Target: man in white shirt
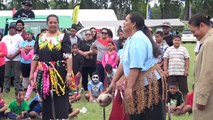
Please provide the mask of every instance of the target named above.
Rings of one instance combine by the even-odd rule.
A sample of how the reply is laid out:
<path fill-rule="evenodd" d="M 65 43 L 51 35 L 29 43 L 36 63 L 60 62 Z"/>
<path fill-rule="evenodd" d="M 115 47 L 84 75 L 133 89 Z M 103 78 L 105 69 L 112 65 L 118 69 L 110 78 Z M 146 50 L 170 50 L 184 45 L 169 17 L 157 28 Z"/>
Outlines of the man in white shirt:
<path fill-rule="evenodd" d="M 5 67 L 5 91 L 7 94 L 10 90 L 11 76 L 12 73 L 14 73 L 14 86 L 17 91 L 20 87 L 20 55 L 19 46 L 23 39 L 20 35 L 17 34 L 16 27 L 14 26 L 10 26 L 9 29 L 9 34 L 3 37 L 2 42 L 5 42 L 6 46 L 7 46 L 8 54 L 5 59 L 6 62 Z"/>

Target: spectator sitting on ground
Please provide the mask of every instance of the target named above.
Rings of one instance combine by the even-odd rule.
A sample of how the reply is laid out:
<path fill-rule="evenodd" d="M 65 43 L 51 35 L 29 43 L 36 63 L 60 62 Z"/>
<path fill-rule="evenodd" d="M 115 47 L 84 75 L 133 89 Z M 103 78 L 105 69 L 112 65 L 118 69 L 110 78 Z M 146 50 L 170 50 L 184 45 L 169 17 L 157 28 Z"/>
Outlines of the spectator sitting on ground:
<path fill-rule="evenodd" d="M 177 84 L 173 83 L 174 84 L 170 84 L 169 89 L 167 93 L 167 105 L 168 103 L 170 104 L 170 108 L 167 109 L 170 109 L 171 113 L 173 113 L 175 115 L 179 114 L 181 110 L 182 110 L 184 106 L 184 102 L 182 93 L 179 91 L 178 86 Z"/>
<path fill-rule="evenodd" d="M 37 119 L 41 118 L 41 115 L 43 114 L 41 114 L 42 100 L 39 95 L 38 92 L 35 97 L 34 97 L 30 103 L 29 108 L 30 108 L 29 112 L 29 116 L 34 119 L 39 118 Z"/>
<path fill-rule="evenodd" d="M 69 117 L 72 118 L 76 116 L 80 113 L 80 109 L 79 108 L 73 109 L 71 103 L 69 105 Z"/>
<path fill-rule="evenodd" d="M 2 98 L 2 91 L 3 89 L 0 85 L 0 120 L 1 120 L 6 116 L 4 116 L 6 109 L 7 111 L 7 106 L 3 99 Z"/>
<path fill-rule="evenodd" d="M 24 119 L 27 120 L 25 119 L 30 119 L 28 111 L 29 111 L 29 106 L 27 102 L 27 101 L 24 100 L 25 94 L 25 93 L 24 89 L 18 89 L 15 93 L 15 95 L 16 99 L 12 101 L 9 105 L 9 107 L 11 111 L 7 113 L 6 114 L 7 118 L 14 120 Z"/>
<path fill-rule="evenodd" d="M 88 101 L 93 102 L 95 100 L 96 102 L 96 100 L 101 93 L 103 92 L 104 88 L 103 84 L 101 84 L 103 83 L 99 81 L 99 76 L 97 72 L 94 72 L 92 75 L 92 80 L 88 82 L 88 92 L 85 96 Z"/>
<path fill-rule="evenodd" d="M 27 0 L 23 2 L 22 3 L 22 9 L 18 10 L 13 16 L 13 18 L 17 19 L 20 18 L 18 19 L 25 18 L 35 18 L 35 14 L 34 13 L 31 9 L 32 9 L 32 2 L 28 0 Z"/>
<path fill-rule="evenodd" d="M 181 110 L 177 115 L 181 115 L 187 113 L 188 111 L 189 114 L 192 113 L 193 102 L 194 90 L 194 86 L 193 84 L 192 89 L 193 89 L 191 93 L 190 91 L 187 95 L 187 97 L 186 102 L 184 106 Z"/>

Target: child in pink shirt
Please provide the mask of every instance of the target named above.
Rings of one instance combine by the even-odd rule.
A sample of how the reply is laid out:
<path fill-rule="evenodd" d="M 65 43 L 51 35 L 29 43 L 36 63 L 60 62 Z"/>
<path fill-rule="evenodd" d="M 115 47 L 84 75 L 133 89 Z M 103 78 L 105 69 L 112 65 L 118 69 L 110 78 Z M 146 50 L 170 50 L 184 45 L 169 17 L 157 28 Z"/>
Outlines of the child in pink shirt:
<path fill-rule="evenodd" d="M 27 55 L 26 52 L 22 49 L 20 49 L 21 53 L 21 55 L 25 60 L 29 60 L 33 58 L 34 52 L 33 48 L 31 51 L 30 49 L 30 51 Z M 35 87 L 36 86 L 34 86 L 30 84 L 29 84 L 26 92 L 25 99 L 26 100 L 28 100 L 30 96 L 30 95 Z M 34 73 L 34 78 L 36 78 L 36 76 L 37 72 Z"/>
<path fill-rule="evenodd" d="M 109 41 L 108 44 L 108 51 L 105 52 L 102 58 L 102 64 L 105 69 L 106 64 L 110 64 L 113 68 L 116 68 L 117 64 L 117 52 L 115 50 L 115 46 L 113 41 Z"/>

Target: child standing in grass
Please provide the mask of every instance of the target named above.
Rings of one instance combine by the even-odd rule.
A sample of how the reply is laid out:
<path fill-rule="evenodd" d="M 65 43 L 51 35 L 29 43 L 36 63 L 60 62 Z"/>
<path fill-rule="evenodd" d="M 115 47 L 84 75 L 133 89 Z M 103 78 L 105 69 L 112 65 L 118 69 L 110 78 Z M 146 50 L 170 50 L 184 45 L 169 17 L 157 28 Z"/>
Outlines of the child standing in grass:
<path fill-rule="evenodd" d="M 83 56 L 80 54 L 79 53 L 79 49 L 78 44 L 74 43 L 72 45 L 72 61 L 73 59 L 72 63 L 74 76 L 75 82 L 75 87 L 74 85 L 75 89 L 74 87 L 75 90 L 70 92 L 69 95 L 70 102 L 71 100 L 72 102 L 80 100 L 81 96 L 79 92 L 79 87 L 81 76 L 83 66 L 84 60 Z"/>
<path fill-rule="evenodd" d="M 33 49 L 35 42 L 33 39 L 33 35 L 32 30 L 26 30 L 26 40 L 21 42 L 20 45 L 21 48 L 20 49 L 21 53 L 22 51 L 21 57 L 21 61 L 20 59 L 21 65 L 21 70 L 23 78 L 22 82 L 22 86 L 23 86 L 26 91 L 27 89 L 27 88 L 30 82 L 29 79 L 31 65 L 32 59 L 26 59 L 22 56 L 24 52 L 25 53 L 28 54 L 32 49 L 33 51 Z"/>
<path fill-rule="evenodd" d="M 23 89 L 17 89 L 19 90 L 15 91 L 15 95 L 16 99 L 14 100 L 9 104 L 10 112 L 6 113 L 7 118 L 14 120 L 20 119 L 24 119 L 26 120 L 30 119 L 29 116 L 28 112 L 29 108 L 29 106 L 27 102 L 27 101 L 24 100 L 25 92 Z"/>
<path fill-rule="evenodd" d="M 105 69 L 106 64 L 110 64 L 113 68 L 115 68 L 117 67 L 117 52 L 115 50 L 115 46 L 113 41 L 109 41 L 108 44 L 108 51 L 105 52 L 102 59 L 102 64 Z"/>

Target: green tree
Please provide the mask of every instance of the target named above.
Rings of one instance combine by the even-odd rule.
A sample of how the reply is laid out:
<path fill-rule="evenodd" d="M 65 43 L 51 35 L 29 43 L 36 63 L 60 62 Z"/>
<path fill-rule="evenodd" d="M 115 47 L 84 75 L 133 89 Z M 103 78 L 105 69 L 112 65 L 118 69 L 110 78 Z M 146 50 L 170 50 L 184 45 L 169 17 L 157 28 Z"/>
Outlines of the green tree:
<path fill-rule="evenodd" d="M 97 9 L 97 5 L 91 0 L 81 0 L 80 7 L 82 9 Z"/>
<path fill-rule="evenodd" d="M 211 16 L 213 16 L 213 1 L 211 0 L 193 0 L 192 3 L 192 14 L 199 14 L 197 13 L 205 14 Z"/>
<path fill-rule="evenodd" d="M 0 3 L 0 10 L 5 10 L 6 8 L 6 6 L 4 4 Z"/>
<path fill-rule="evenodd" d="M 151 7 L 151 19 L 160 19 L 161 18 L 161 14 L 160 5 L 159 7 L 156 3 L 152 9 Z"/>
<path fill-rule="evenodd" d="M 146 4 L 146 0 L 131 0 L 132 10 L 132 11 L 136 11 L 139 12 L 144 16 L 146 16 L 146 8 L 147 8 Z"/>
<path fill-rule="evenodd" d="M 111 6 L 110 4 L 109 8 L 114 10 L 116 15 L 117 15 L 117 18 L 120 19 L 124 19 L 124 18 L 130 11 L 130 1 L 128 0 L 112 0 L 111 2 Z"/>
<path fill-rule="evenodd" d="M 68 2 L 68 0 L 50 0 L 49 4 L 51 9 L 68 9 L 72 8 L 71 3 Z"/>
<path fill-rule="evenodd" d="M 181 1 L 177 0 L 159 0 L 160 4 L 161 16 L 161 18 L 178 18 L 181 12 L 181 9 L 183 5 Z"/>

